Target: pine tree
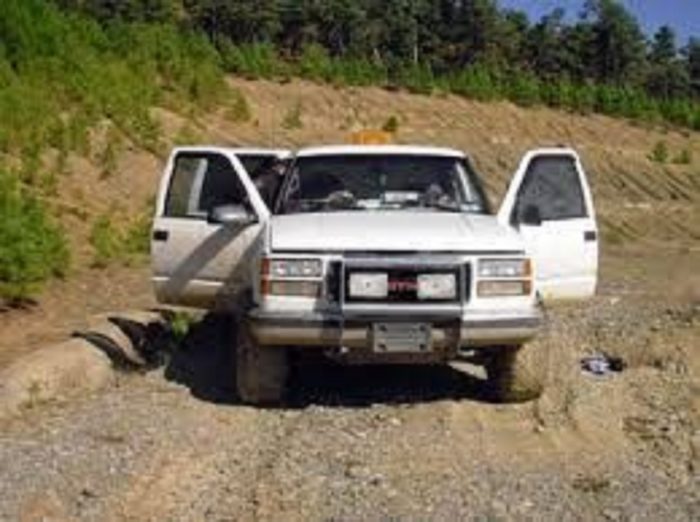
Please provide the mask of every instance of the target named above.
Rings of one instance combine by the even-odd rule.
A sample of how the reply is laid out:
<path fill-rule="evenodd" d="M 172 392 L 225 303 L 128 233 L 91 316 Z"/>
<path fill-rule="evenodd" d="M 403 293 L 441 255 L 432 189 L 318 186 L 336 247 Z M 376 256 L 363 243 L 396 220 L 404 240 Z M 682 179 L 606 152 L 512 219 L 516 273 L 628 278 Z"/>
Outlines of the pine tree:
<path fill-rule="evenodd" d="M 649 56 L 649 70 L 645 85 L 648 91 L 654 96 L 665 99 L 687 96 L 689 92 L 690 79 L 687 70 L 678 55 L 675 32 L 668 26 L 662 26 L 654 36 Z"/>
<path fill-rule="evenodd" d="M 700 98 L 700 38 L 696 37 L 691 37 L 687 46 L 683 51 L 686 61 L 686 68 L 689 78 L 689 82 L 691 90 L 695 96 Z"/>
<path fill-rule="evenodd" d="M 591 67 L 595 80 L 604 83 L 626 85 L 638 82 L 642 76 L 645 63 L 645 39 L 637 21 L 621 4 L 614 0 L 587 0 L 584 9 L 584 20 L 590 20 L 591 26 L 591 49 L 593 50 Z"/>

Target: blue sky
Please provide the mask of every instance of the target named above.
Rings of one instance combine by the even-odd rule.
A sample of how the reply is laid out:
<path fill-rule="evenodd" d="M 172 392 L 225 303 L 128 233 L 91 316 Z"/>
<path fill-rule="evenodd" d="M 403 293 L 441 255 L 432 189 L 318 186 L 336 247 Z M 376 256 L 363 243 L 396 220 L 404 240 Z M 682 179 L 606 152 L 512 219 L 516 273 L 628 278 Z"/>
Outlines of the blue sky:
<path fill-rule="evenodd" d="M 623 0 L 624 4 L 638 19 L 647 33 L 652 34 L 660 26 L 666 24 L 674 28 L 678 35 L 680 45 L 684 45 L 691 34 L 700 38 L 700 0 Z M 515 8 L 528 12 L 530 18 L 535 20 L 559 6 L 564 7 L 569 17 L 577 17 L 584 0 L 499 0 L 500 6 Z"/>

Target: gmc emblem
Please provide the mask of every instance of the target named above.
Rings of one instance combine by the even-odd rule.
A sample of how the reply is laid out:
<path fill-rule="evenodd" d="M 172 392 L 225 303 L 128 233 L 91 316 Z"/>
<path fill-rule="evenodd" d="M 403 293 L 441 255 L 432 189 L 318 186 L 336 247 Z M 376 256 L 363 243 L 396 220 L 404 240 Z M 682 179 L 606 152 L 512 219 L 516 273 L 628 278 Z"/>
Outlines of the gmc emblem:
<path fill-rule="evenodd" d="M 416 279 L 388 279 L 388 291 L 392 293 L 417 292 L 418 286 Z"/>

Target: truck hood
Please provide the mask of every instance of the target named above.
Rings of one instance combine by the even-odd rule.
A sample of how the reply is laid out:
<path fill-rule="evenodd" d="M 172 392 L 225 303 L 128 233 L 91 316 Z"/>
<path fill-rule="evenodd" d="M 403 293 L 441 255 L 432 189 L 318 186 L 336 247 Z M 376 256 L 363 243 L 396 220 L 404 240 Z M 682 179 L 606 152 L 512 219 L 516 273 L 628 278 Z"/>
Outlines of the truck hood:
<path fill-rule="evenodd" d="M 300 252 L 305 251 L 388 251 L 465 252 L 524 252 L 524 246 L 518 233 L 513 229 L 500 225 L 494 216 L 440 212 L 386 211 L 372 211 L 362 212 L 345 212 L 288 214 L 275 216 L 270 220 L 272 251 Z"/>

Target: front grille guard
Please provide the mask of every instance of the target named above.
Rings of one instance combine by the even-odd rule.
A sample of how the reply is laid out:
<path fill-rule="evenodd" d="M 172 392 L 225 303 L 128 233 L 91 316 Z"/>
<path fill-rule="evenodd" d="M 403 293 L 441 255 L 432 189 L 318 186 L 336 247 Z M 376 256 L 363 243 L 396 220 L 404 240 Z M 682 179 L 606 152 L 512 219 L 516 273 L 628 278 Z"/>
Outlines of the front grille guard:
<path fill-rule="evenodd" d="M 445 259 L 441 260 L 408 258 L 381 258 L 363 259 L 345 258 L 341 260 L 334 260 L 329 265 L 326 282 L 326 291 L 329 301 L 338 305 L 342 316 L 387 316 L 408 317 L 423 316 L 447 318 L 461 316 L 462 308 L 471 299 L 472 268 L 471 263 L 460 260 Z M 405 302 L 389 301 L 370 302 L 372 301 L 350 302 L 346 299 L 347 275 L 352 269 L 370 269 L 387 270 L 396 269 L 413 269 L 417 272 L 454 271 L 458 278 L 458 299 L 446 303 L 427 301 L 409 301 Z"/>

